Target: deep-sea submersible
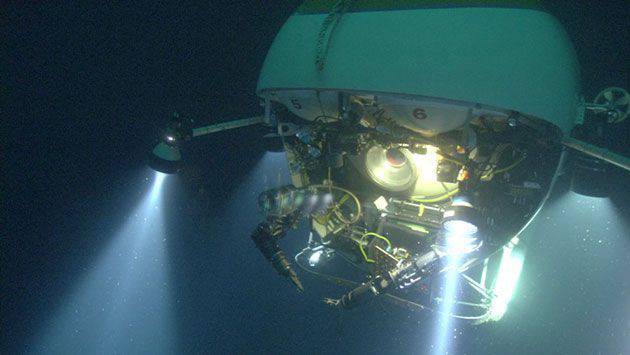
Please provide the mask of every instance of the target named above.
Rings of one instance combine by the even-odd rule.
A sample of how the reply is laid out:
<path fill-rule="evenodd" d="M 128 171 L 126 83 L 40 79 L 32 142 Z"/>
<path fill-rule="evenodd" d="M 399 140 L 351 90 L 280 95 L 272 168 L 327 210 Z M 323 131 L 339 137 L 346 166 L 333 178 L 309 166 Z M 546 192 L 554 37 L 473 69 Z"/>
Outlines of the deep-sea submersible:
<path fill-rule="evenodd" d="M 628 116 L 630 97 L 623 88 L 606 88 L 591 102 L 585 102 L 581 95 L 578 64 L 572 45 L 558 21 L 532 1 L 306 1 L 285 23 L 268 51 L 256 90 L 264 106 L 264 115 L 194 129 L 186 119 L 174 118 L 153 152 L 152 166 L 163 172 L 176 172 L 180 160 L 179 143 L 192 137 L 255 124 L 277 129 L 264 139 L 280 141 L 288 162 L 292 184 L 263 192 L 257 201 L 264 217 L 251 235 L 254 244 L 279 274 L 287 277 L 300 290 L 304 289 L 294 266 L 349 288 L 349 293 L 325 301 L 333 307 L 348 308 L 377 295 L 412 309 L 432 309 L 442 300 L 434 285 L 445 273 L 456 272 L 467 287 L 457 295 L 458 313 L 451 316 L 482 322 L 501 319 L 514 292 L 524 259 L 523 233 L 546 201 L 570 150 L 573 156 L 573 189 L 582 194 L 600 195 L 606 192 L 587 182 L 615 165 L 628 170 L 628 159 L 608 151 L 601 127 L 622 123 Z M 279 241 L 302 220 L 307 220 L 312 229 L 305 248 L 291 259 L 280 248 Z M 321 270 L 321 264 L 335 258 L 361 271 L 365 278 L 357 282 Z"/>

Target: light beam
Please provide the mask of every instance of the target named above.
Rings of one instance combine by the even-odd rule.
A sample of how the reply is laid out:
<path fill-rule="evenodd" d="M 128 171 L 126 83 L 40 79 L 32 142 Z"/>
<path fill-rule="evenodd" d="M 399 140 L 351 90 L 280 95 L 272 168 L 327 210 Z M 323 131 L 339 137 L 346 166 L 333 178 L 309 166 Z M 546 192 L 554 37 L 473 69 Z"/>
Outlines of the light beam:
<path fill-rule="evenodd" d="M 151 186 L 142 201 L 113 239 L 112 243 L 94 266 L 87 268 L 88 274 L 54 317 L 46 324 L 39 338 L 35 339 L 34 348 L 37 352 L 74 354 L 85 353 L 170 353 L 174 351 L 174 338 L 170 305 L 165 246 L 166 239 L 163 227 L 162 198 L 166 175 L 153 171 Z"/>
<path fill-rule="evenodd" d="M 451 314 L 453 314 L 459 278 L 457 269 L 461 262 L 462 254 L 452 254 L 447 257 L 447 271 L 445 272 L 444 281 L 442 288 L 442 292 L 441 303 L 439 307 L 439 320 L 437 326 L 436 342 L 433 353 L 439 355 L 448 353 L 450 349 L 450 345 L 452 322 Z"/>

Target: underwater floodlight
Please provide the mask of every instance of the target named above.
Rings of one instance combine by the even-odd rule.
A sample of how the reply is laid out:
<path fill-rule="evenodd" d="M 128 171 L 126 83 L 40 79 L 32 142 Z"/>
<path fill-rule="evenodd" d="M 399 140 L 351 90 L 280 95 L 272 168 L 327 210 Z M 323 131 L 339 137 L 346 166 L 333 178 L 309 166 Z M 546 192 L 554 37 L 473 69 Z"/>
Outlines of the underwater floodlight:
<path fill-rule="evenodd" d="M 442 227 L 442 237 L 438 247 L 443 251 L 447 265 L 442 287 L 442 297 L 440 307 L 440 322 L 437 331 L 435 354 L 441 354 L 448 353 L 450 348 L 451 318 L 455 310 L 457 294 L 459 273 L 458 268 L 464 260 L 464 256 L 480 248 L 482 241 L 478 238 L 479 224 L 479 216 L 468 195 L 460 195 L 455 197 L 451 205 L 443 214 Z"/>
<path fill-rule="evenodd" d="M 444 212 L 442 224 L 446 232 L 460 234 L 472 235 L 478 231 L 478 214 L 471 203 L 465 198 L 458 196 L 453 202 L 449 208 Z"/>
<path fill-rule="evenodd" d="M 507 310 L 507 307 L 514 294 L 522 270 L 524 259 L 524 247 L 518 247 L 519 238 L 515 237 L 503 248 L 502 256 L 497 276 L 492 291 L 494 297 L 491 302 L 489 310 L 489 318 L 494 321 L 500 320 Z"/>
<path fill-rule="evenodd" d="M 332 249 L 327 248 L 322 245 L 320 245 L 310 250 L 311 252 L 310 257 L 309 255 L 308 262 L 310 267 L 315 267 L 320 266 L 326 263 L 333 255 Z"/>
<path fill-rule="evenodd" d="M 308 261 L 310 266 L 313 267 L 319 264 L 321 257 L 323 253 L 323 250 L 318 250 L 311 254 Z"/>
<path fill-rule="evenodd" d="M 180 170 L 182 162 L 180 148 L 183 142 L 191 140 L 192 138 L 232 129 L 263 123 L 263 117 L 255 117 L 233 121 L 223 122 L 201 127 L 192 128 L 193 120 L 191 119 L 182 118 L 176 113 L 170 122 L 163 130 L 161 134 L 160 142 L 153 150 L 149 157 L 148 165 L 154 170 L 168 174 L 173 174 Z"/>
<path fill-rule="evenodd" d="M 592 197 L 608 197 L 610 192 L 610 186 L 608 180 L 609 176 L 609 172 L 607 168 L 609 164 L 600 160 L 575 151 L 573 169 L 571 179 L 571 190 L 581 195 Z"/>
<path fill-rule="evenodd" d="M 479 228 L 479 217 L 477 212 L 466 196 L 457 196 L 454 200 L 450 207 L 444 212 L 442 224 L 444 235 L 442 245 L 447 254 L 452 255 L 467 254 L 477 249 L 480 245 L 480 241 L 477 235 Z"/>
<path fill-rule="evenodd" d="M 454 220 L 448 220 L 443 223 L 444 229 L 450 234 L 466 235 L 467 236 L 474 235 L 478 231 L 478 227 L 471 223 L 464 220 L 452 219 Z"/>
<path fill-rule="evenodd" d="M 432 146 L 425 146 L 425 153 L 423 154 L 414 153 L 413 155 L 414 161 L 416 166 L 419 171 L 419 175 L 420 179 L 424 182 L 434 182 L 438 181 L 437 175 L 438 167 L 438 161 L 437 148 Z"/>
<path fill-rule="evenodd" d="M 177 172 L 181 167 L 181 156 L 180 149 L 175 146 L 169 145 L 164 142 L 160 142 L 153 150 L 150 155 L 148 164 L 153 170 L 167 174 L 172 174 Z"/>

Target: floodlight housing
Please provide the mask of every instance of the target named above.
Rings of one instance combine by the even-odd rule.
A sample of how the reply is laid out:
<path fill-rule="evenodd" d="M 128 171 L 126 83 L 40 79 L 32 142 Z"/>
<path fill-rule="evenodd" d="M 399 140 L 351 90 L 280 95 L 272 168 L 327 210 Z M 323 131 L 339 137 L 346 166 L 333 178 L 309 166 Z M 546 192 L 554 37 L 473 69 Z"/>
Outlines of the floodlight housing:
<path fill-rule="evenodd" d="M 173 174 L 180 170 L 182 165 L 181 154 L 179 147 L 167 144 L 165 142 L 161 142 L 155 146 L 150 155 L 148 164 L 153 170 L 167 174 Z"/>

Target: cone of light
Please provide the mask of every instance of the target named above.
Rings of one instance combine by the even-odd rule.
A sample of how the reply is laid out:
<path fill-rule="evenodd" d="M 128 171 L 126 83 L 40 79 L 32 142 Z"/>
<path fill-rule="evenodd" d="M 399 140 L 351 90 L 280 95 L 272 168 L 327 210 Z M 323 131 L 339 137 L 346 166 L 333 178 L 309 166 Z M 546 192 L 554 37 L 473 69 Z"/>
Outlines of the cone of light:
<path fill-rule="evenodd" d="M 443 354 L 449 352 L 452 316 L 454 310 L 456 296 L 458 285 L 458 267 L 461 263 L 462 257 L 475 241 L 474 235 L 476 228 L 472 228 L 468 223 L 461 221 L 450 221 L 451 223 L 445 224 L 444 228 L 446 232 L 445 238 L 447 254 L 446 259 L 447 260 L 446 273 L 443 279 L 442 294 L 441 303 L 439 309 L 440 313 L 436 339 L 436 345 L 434 349 L 434 354 Z"/>
<path fill-rule="evenodd" d="M 165 174 L 154 172 L 149 188 L 135 210 L 130 211 L 129 216 L 93 265 L 86 265 L 84 269 L 89 270 L 72 293 L 64 299 L 64 304 L 32 343 L 32 350 L 44 353 L 62 353 L 69 354 L 92 353 L 149 353 L 172 352 L 175 346 L 168 283 L 168 277 L 162 209 L 162 197 L 166 178 Z"/>

